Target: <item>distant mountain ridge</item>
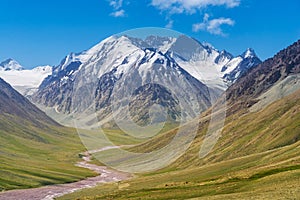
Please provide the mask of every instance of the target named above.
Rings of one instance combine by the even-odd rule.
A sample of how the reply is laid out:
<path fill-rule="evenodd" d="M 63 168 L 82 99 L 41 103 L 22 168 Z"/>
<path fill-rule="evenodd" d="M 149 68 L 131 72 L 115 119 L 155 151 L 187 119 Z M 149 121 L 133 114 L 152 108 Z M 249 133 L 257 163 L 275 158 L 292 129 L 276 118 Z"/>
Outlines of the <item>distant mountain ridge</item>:
<path fill-rule="evenodd" d="M 30 96 L 35 92 L 36 92 L 39 86 L 42 82 L 47 76 L 52 74 L 52 67 L 48 65 L 46 66 L 39 66 L 32 69 L 26 69 L 22 66 L 16 61 L 12 59 L 7 59 L 0 64 L 0 77 L 2 78 L 11 85 L 19 92 L 23 95 L 26 96 Z"/>
<path fill-rule="evenodd" d="M 249 69 L 258 64 L 262 62 L 258 57 L 253 49 L 249 48 L 239 56 L 235 57 L 231 54 L 224 50 L 220 51 L 216 49 L 211 45 L 203 44 L 196 40 L 183 35 L 181 35 L 177 38 L 153 36 L 149 36 L 144 40 L 137 38 L 128 37 L 135 45 L 141 48 L 154 48 L 163 53 L 168 54 L 185 70 L 199 80 L 203 82 L 208 81 L 208 84 L 210 80 L 205 77 L 199 77 L 199 74 L 204 73 L 212 68 L 216 74 L 217 78 L 224 80 L 225 85 L 222 86 L 224 90 L 233 83 L 243 74 Z M 214 85 L 215 83 L 211 84 Z"/>

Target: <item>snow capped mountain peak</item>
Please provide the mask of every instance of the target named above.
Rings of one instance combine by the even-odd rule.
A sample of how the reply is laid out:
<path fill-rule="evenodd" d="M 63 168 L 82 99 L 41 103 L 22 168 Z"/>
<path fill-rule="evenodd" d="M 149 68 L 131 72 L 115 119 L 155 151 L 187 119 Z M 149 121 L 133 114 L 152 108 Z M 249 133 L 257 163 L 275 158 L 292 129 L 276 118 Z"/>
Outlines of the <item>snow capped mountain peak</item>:
<path fill-rule="evenodd" d="M 256 53 L 255 52 L 252 48 L 248 48 L 241 56 L 244 58 L 250 58 L 257 57 Z"/>
<path fill-rule="evenodd" d="M 13 70 L 22 70 L 23 68 L 18 62 L 10 58 L 0 63 L 0 70 L 6 71 Z"/>
<path fill-rule="evenodd" d="M 32 97 L 35 101 L 43 104 L 47 102 L 47 106 L 58 106 L 58 111 L 63 113 L 80 112 L 86 110 L 90 103 L 94 101 L 95 94 L 100 103 L 95 106 L 104 115 L 108 114 L 106 108 L 109 104 L 113 90 L 118 90 L 117 94 L 125 97 L 132 92 L 130 87 L 140 82 L 145 84 L 160 80 L 161 85 L 165 85 L 168 88 L 175 87 L 171 80 L 176 80 L 176 90 L 189 93 L 183 96 L 189 97 L 194 94 L 205 93 L 205 99 L 198 99 L 197 102 L 203 102 L 204 107 L 210 104 L 209 99 L 206 93 L 208 88 L 201 82 L 193 77 L 177 64 L 175 60 L 167 53 L 172 46 L 177 42 L 177 38 L 159 37 L 150 36 L 144 40 L 139 38 L 131 38 L 127 36 L 113 36 L 101 42 L 89 50 L 85 51 L 80 54 L 71 54 L 64 59 L 59 66 L 56 67 L 53 75 L 45 79 L 39 88 L 39 91 Z M 80 88 L 84 85 L 88 91 L 93 91 L 88 95 L 82 95 Z M 82 55 L 88 55 L 86 59 L 82 59 Z M 199 106 L 194 110 L 200 110 L 203 108 Z M 192 117 L 192 114 L 187 114 L 186 117 Z M 198 97 L 192 98 L 194 101 L 202 95 Z M 162 94 L 158 98 L 165 97 Z M 62 92 L 64 95 L 57 95 Z M 87 104 L 82 104 L 83 100 Z M 190 102 L 190 99 L 185 101 Z"/>
<path fill-rule="evenodd" d="M 108 38 L 97 44 L 91 48 L 87 50 L 80 53 L 71 53 L 64 58 L 58 66 L 54 67 L 54 71 L 53 75 L 58 77 L 58 73 L 64 71 L 69 75 L 74 75 L 79 69 L 82 64 L 85 64 L 89 62 L 94 62 L 98 58 L 100 54 L 107 53 L 117 46 L 124 48 L 126 47 L 129 48 L 133 46 L 134 46 L 132 41 L 126 36 L 112 36 Z"/>
<path fill-rule="evenodd" d="M 217 83 L 217 87 L 223 90 L 227 88 L 227 84 L 235 81 L 240 76 L 241 72 L 250 68 L 259 62 L 253 49 L 249 48 L 240 56 L 236 57 L 224 50 L 220 51 L 214 48 L 211 44 L 207 43 L 202 44 L 197 40 L 184 35 L 179 35 L 176 37 L 150 35 L 144 38 L 133 37 L 126 35 L 115 35 L 104 40 L 87 50 L 80 53 L 71 53 L 64 58 L 60 64 L 54 67 L 52 76 L 45 79 L 41 86 L 47 85 L 50 82 L 56 82 L 63 85 L 68 83 L 69 85 L 74 79 L 83 67 L 86 75 L 87 76 L 94 76 L 94 78 L 99 78 L 104 74 L 113 72 L 114 76 L 118 78 L 123 74 L 128 72 L 134 68 L 146 69 L 145 75 L 147 70 L 151 70 L 152 65 L 148 63 L 159 63 L 163 65 L 174 62 L 174 66 L 178 66 L 200 81 L 212 85 L 213 88 Z M 224 80 L 225 85 L 222 85 L 222 80 Z M 230 74 L 234 71 L 234 75 Z"/>
<path fill-rule="evenodd" d="M 220 81 L 224 80 L 225 75 L 235 71 L 235 74 L 232 79 L 225 81 L 230 83 L 238 78 L 241 70 L 246 70 L 258 63 L 252 58 L 256 58 L 254 50 L 250 48 L 240 56 L 235 58 L 225 50 L 219 51 L 210 44 L 207 43 L 203 44 L 194 39 L 184 35 L 180 35 L 177 37 L 173 37 L 150 35 L 144 39 L 125 35 L 115 35 L 106 39 L 87 50 L 77 54 L 71 53 L 65 57 L 59 65 L 54 68 L 52 76 L 46 79 L 41 86 L 47 85 L 50 82 L 56 82 L 64 85 L 69 81 L 73 81 L 81 69 L 84 68 L 86 76 L 93 75 L 96 79 L 107 73 L 114 71 L 114 76 L 119 77 L 133 68 L 137 68 L 151 70 L 152 64 L 159 63 L 163 66 L 167 63 L 174 63 L 174 66 L 178 66 L 200 81 L 207 83 L 211 80 L 217 80 L 218 87 L 223 84 Z M 225 85 L 220 87 L 224 90 L 227 86 Z M 212 81 L 212 85 L 216 84 L 216 81 Z M 249 60 L 246 62 L 242 61 Z"/>

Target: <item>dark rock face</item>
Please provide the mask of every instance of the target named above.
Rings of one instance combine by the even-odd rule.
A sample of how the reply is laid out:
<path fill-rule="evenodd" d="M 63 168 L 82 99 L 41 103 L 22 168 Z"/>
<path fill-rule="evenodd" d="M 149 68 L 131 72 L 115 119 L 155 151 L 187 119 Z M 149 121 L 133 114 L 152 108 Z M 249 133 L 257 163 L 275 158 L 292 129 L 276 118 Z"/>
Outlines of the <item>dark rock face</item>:
<path fill-rule="evenodd" d="M 129 104 L 129 110 L 132 117 L 135 122 L 141 125 L 150 123 L 150 119 L 151 119 L 149 111 L 153 105 L 158 105 L 162 106 L 167 114 L 167 116 L 161 116 L 160 110 L 154 110 L 152 114 L 153 114 L 152 121 L 154 117 L 154 119 L 151 123 L 157 123 L 166 121 L 175 121 L 180 117 L 181 113 L 178 99 L 176 99 L 168 89 L 161 85 L 157 84 L 147 84 L 135 90 L 132 96 L 131 101 Z"/>
<path fill-rule="evenodd" d="M 273 58 L 268 59 L 262 63 L 255 67 L 249 70 L 249 72 L 242 77 L 234 84 L 227 90 L 227 98 L 230 104 L 239 104 L 243 107 L 248 107 L 255 103 L 255 99 L 261 94 L 265 92 L 276 83 L 286 78 L 287 76 L 300 73 L 300 40 L 290 46 L 276 54 Z"/>
<path fill-rule="evenodd" d="M 112 71 L 101 76 L 98 82 L 98 83 L 95 94 L 95 106 L 96 110 L 100 110 L 102 108 L 110 106 L 110 97 L 111 97 L 114 86 L 114 85 L 118 79 L 118 78 L 114 76 L 114 74 L 115 70 Z"/>
<path fill-rule="evenodd" d="M 82 63 L 77 61 L 78 62 L 72 62 L 63 69 L 57 70 L 59 68 L 64 64 L 65 60 L 63 60 L 61 64 L 57 67 L 53 69 L 53 75 L 47 77 L 42 83 L 39 88 L 38 92 L 31 97 L 34 102 L 41 103 L 48 107 L 53 107 L 57 105 L 57 111 L 65 113 L 71 113 L 72 100 L 71 95 L 73 88 L 73 80 L 72 73 L 77 70 Z"/>

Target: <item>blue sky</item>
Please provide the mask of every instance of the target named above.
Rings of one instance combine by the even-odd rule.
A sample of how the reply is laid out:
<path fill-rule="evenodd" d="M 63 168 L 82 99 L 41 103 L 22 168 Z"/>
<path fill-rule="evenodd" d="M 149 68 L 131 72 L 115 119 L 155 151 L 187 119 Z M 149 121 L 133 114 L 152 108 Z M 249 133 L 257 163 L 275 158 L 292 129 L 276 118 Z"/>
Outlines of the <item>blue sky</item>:
<path fill-rule="evenodd" d="M 0 61 L 9 58 L 13 58 L 26 68 L 30 68 L 40 65 L 57 65 L 64 56 L 71 52 L 80 52 L 91 47 L 107 37 L 131 29 L 145 27 L 167 27 L 197 39 L 202 42 L 207 41 L 220 50 L 225 49 L 235 55 L 239 55 L 248 47 L 254 48 L 259 57 L 264 60 L 294 42 L 300 38 L 300 0 L 289 0 L 285 1 L 279 0 L 270 1 L 248 0 L 91 0 L 85 1 L 73 0 L 53 0 L 49 1 L 33 0 L 1 0 L 0 5 Z"/>

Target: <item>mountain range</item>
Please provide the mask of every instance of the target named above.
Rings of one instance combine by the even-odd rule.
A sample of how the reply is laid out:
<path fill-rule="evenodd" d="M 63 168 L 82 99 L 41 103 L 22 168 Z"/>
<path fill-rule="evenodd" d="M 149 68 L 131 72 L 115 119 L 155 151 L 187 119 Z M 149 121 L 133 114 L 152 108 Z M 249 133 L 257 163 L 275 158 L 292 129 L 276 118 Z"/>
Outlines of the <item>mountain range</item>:
<path fill-rule="evenodd" d="M 150 36 L 144 39 L 130 37 L 123 34 L 123 36 L 113 36 L 103 41 L 86 51 L 76 54 L 72 53 L 65 57 L 58 66 L 54 67 L 52 73 L 42 83 L 36 93 L 32 95 L 32 100 L 45 110 L 48 114 L 64 116 L 60 122 L 66 124 L 70 124 L 70 119 L 79 118 L 90 126 L 96 121 L 90 118 L 91 112 L 96 112 L 101 124 L 113 124 L 113 114 L 117 115 L 120 121 L 129 120 L 129 114 L 139 124 L 143 125 L 150 122 L 149 110 L 156 102 L 164 107 L 168 120 L 175 121 L 182 119 L 186 121 L 193 118 L 209 107 L 229 85 L 233 83 L 251 68 L 261 62 L 253 50 L 249 48 L 239 56 L 235 57 L 224 50 L 218 51 L 210 45 L 204 45 L 194 39 L 181 35 L 176 38 L 172 37 L 166 37 Z M 152 123 L 163 121 L 160 111 L 152 114 L 156 119 Z M 180 97 L 170 96 L 172 89 L 174 94 L 180 94 Z M 110 104 L 116 98 L 121 101 Z M 124 106 L 130 101 L 128 109 Z M 127 88 L 122 86 L 125 81 Z M 118 108 L 112 112 L 113 107 Z"/>

